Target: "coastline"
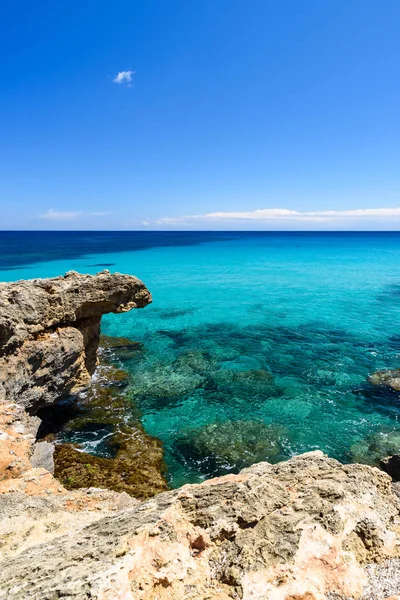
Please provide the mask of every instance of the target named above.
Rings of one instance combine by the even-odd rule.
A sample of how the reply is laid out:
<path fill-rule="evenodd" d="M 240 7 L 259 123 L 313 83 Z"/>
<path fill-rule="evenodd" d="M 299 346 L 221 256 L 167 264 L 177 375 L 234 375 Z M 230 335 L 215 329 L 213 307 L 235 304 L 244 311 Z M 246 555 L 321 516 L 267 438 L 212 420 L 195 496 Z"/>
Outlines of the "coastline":
<path fill-rule="evenodd" d="M 148 458 L 137 456 L 136 466 L 125 457 L 133 449 L 119 440 L 114 443 L 115 458 L 94 459 L 65 445 L 67 465 L 61 475 L 72 489 L 67 490 L 57 478 L 51 472 L 51 443 L 36 440 L 40 420 L 34 413 L 44 414 L 55 401 L 86 390 L 77 405 L 78 413 L 70 422 L 73 430 L 99 420 L 114 427 L 123 396 L 117 394 L 126 382 L 126 374 L 100 361 L 99 372 L 103 368 L 110 379 L 106 386 L 102 375 L 88 387 L 96 366 L 101 313 L 109 311 L 120 312 L 148 303 L 152 298 L 141 281 L 105 271 L 93 277 L 70 273 L 55 280 L 39 280 L 0 285 L 0 308 L 2 312 L 2 378 L 0 457 L 1 554 L 0 598 L 51 600 L 59 594 L 69 599 L 128 600 L 235 598 L 298 600 L 359 598 L 380 600 L 383 588 L 387 596 L 400 590 L 397 567 L 400 563 L 400 505 L 398 487 L 387 474 L 375 468 L 358 464 L 344 465 L 315 451 L 275 464 L 261 462 L 239 472 L 159 494 L 151 479 Z M 111 481 L 120 459 L 128 476 L 142 468 L 142 480 L 136 477 L 133 486 L 116 478 L 113 492 L 90 484 Z M 130 342 L 122 339 L 103 342 L 129 350 Z M 122 434 L 126 441 L 132 438 L 132 429 L 122 431 L 120 420 L 115 435 Z M 160 446 L 156 443 L 156 471 L 160 466 Z M 104 409 L 104 394 L 107 408 L 114 402 L 117 413 Z M 55 366 L 65 364 L 61 379 Z M 66 481 L 77 472 L 77 481 Z M 26 375 L 34 362 L 36 371 Z"/>

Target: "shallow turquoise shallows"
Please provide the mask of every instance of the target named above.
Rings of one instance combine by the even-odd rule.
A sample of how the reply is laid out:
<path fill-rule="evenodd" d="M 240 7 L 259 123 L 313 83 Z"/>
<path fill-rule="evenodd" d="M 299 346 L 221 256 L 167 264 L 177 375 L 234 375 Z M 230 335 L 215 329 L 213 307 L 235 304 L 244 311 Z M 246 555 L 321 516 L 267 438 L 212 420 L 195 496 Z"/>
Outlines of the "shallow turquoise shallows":
<path fill-rule="evenodd" d="M 171 486 L 237 470 L 260 459 L 275 462 L 304 451 L 319 449 L 343 461 L 375 462 L 379 456 L 400 449 L 400 395 L 374 387 L 366 381 L 369 374 L 379 369 L 400 367 L 400 235 L 395 233 L 285 234 L 182 234 L 105 234 L 100 242 L 99 234 L 78 233 L 70 234 L 41 234 L 32 241 L 31 233 L 0 234 L 3 253 L 0 277 L 4 282 L 24 278 L 56 276 L 72 269 L 91 274 L 104 268 L 136 275 L 144 281 L 153 294 L 152 306 L 120 315 L 103 317 L 102 332 L 143 342 L 143 349 L 120 361 L 133 377 L 128 393 L 139 410 L 145 430 L 163 441 Z M 96 452 L 96 447 L 89 440 L 86 449 Z M 65 244 L 64 258 L 60 258 L 60 243 Z"/>

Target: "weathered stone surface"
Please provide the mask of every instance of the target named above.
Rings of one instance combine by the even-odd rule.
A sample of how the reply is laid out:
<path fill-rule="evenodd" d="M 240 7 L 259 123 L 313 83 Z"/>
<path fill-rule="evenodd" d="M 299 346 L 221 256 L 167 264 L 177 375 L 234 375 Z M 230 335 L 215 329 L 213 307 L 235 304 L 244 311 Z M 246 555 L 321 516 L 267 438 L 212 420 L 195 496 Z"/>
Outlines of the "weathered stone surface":
<path fill-rule="evenodd" d="M 0 560 L 9 559 L 31 547 L 36 547 L 41 544 L 47 544 L 57 537 L 72 533 L 77 536 L 81 529 L 99 519 L 115 513 L 123 508 L 133 507 L 140 502 L 127 495 L 93 488 L 89 489 L 83 489 L 78 492 L 68 492 L 53 479 L 50 474 L 43 469 L 32 469 L 25 477 L 18 480 L 8 480 L 9 488 L 5 490 L 0 482 Z M 29 598 L 28 592 L 25 598 Z"/>
<path fill-rule="evenodd" d="M 33 468 L 43 468 L 50 472 L 50 473 L 54 474 L 54 461 L 53 457 L 54 451 L 54 445 L 45 441 L 41 441 L 34 444 L 32 453 L 30 458 L 30 462 Z"/>
<path fill-rule="evenodd" d="M 197 600 L 242 598 L 246 600 L 317 600 L 332 598 L 361 598 L 364 588 L 372 599 L 371 577 L 364 565 L 399 557 L 399 499 L 392 493 L 390 477 L 377 469 L 359 465 L 343 465 L 315 451 L 276 465 L 260 463 L 241 472 L 161 494 L 145 502 L 84 526 L 80 522 L 67 533 L 63 527 L 59 537 L 52 536 L 51 544 L 25 540 L 22 551 L 14 547 L 14 556 L 0 563 L 0 598 L 18 600 L 48 600 L 60 597 L 70 600 L 85 599 L 122 600 Z M 394 586 L 388 586 L 388 595 L 398 593 Z"/>
<path fill-rule="evenodd" d="M 135 277 L 104 271 L 94 276 L 69 272 L 64 276 L 51 279 L 40 279 L 10 283 L 0 283 L 0 399 L 4 402 L 18 402 L 32 413 L 42 406 L 54 402 L 61 397 L 75 392 L 88 384 L 96 366 L 96 355 L 99 342 L 101 315 L 111 312 L 117 313 L 146 306 L 151 300 L 151 295 L 142 282 Z"/>
<path fill-rule="evenodd" d="M 54 446 L 46 442 L 34 443 L 41 420 L 32 414 L 44 406 L 54 406 L 59 399 L 89 384 L 97 362 L 101 315 L 108 312 L 123 312 L 135 307 L 143 307 L 151 301 L 150 294 L 142 282 L 134 277 L 103 271 L 95 276 L 83 275 L 71 272 L 62 277 L 0 284 L 0 492 L 33 494 L 39 491 L 51 494 L 60 486 L 50 475 L 54 470 L 53 456 Z M 131 482 L 135 470 L 137 482 L 142 481 L 142 498 L 166 489 L 166 484 L 161 472 L 163 468 L 162 450 L 159 443 L 148 436 L 141 430 L 137 434 L 138 426 L 129 428 L 121 411 L 126 409 L 127 399 L 123 402 L 111 394 L 104 394 L 100 382 L 87 392 L 87 399 L 92 398 L 93 418 L 99 417 L 100 395 L 103 402 L 102 411 L 104 420 L 106 413 L 104 402 L 108 403 L 108 422 L 116 427 L 118 419 L 121 426 L 117 432 L 121 439 L 115 440 L 117 452 L 123 457 L 126 469 L 131 466 L 130 458 L 136 468 L 128 475 Z M 109 365 L 102 365 L 107 377 L 113 372 L 109 386 L 126 384 L 127 374 Z M 107 485 L 107 470 L 102 470 L 101 484 Z M 89 478 L 82 477 L 81 488 L 90 485 Z M 114 411 L 110 410 L 110 401 L 117 404 Z M 142 458 L 142 472 L 138 465 Z"/>
<path fill-rule="evenodd" d="M 374 385 L 378 385 L 388 387 L 397 392 L 400 391 L 400 370 L 383 370 L 375 373 L 369 376 L 368 381 Z"/>

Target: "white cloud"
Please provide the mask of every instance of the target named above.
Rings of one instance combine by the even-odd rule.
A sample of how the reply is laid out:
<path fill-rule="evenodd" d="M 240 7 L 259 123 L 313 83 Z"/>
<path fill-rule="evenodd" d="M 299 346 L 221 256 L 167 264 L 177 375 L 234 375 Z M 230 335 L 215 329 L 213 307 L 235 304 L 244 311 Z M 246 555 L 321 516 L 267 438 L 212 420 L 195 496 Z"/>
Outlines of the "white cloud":
<path fill-rule="evenodd" d="M 45 219 L 56 221 L 70 221 L 75 219 L 82 213 L 79 211 L 61 211 L 49 210 L 40 216 L 40 218 Z"/>
<path fill-rule="evenodd" d="M 176 225 L 198 221 L 202 221 L 205 223 L 213 223 L 234 221 L 251 222 L 255 221 L 267 223 L 271 221 L 299 222 L 300 221 L 329 222 L 333 223 L 340 220 L 361 219 L 385 219 L 400 218 L 400 207 L 393 208 L 383 208 L 340 210 L 316 211 L 299 211 L 282 208 L 258 209 L 259 210 L 240 212 L 216 212 L 199 215 L 187 215 L 176 217 L 163 217 L 157 220 L 157 225 Z"/>
<path fill-rule="evenodd" d="M 86 213 L 81 211 L 58 211 L 50 209 L 45 213 L 39 216 L 39 218 L 44 219 L 55 221 L 72 221 L 82 217 L 94 217 L 105 216 L 113 213 L 108 212 L 91 212 Z"/>
<path fill-rule="evenodd" d="M 128 71 L 124 71 L 118 72 L 118 74 L 113 78 L 113 82 L 119 84 L 126 83 L 129 88 L 132 81 L 132 76 L 135 72 L 131 70 L 126 70 Z"/>

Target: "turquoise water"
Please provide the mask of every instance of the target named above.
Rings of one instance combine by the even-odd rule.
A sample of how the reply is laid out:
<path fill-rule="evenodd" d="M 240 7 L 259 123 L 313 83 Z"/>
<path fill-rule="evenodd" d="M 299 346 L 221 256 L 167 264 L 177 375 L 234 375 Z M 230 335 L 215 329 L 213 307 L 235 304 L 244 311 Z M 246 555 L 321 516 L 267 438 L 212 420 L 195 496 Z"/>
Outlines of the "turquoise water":
<path fill-rule="evenodd" d="M 132 243 L 120 243 L 115 253 L 113 239 L 97 244 L 70 252 L 66 258 L 47 261 L 40 254 L 40 238 L 36 255 L 24 261 L 22 236 L 19 257 L 4 262 L 0 277 L 4 282 L 22 278 L 55 276 L 71 269 L 94 274 L 106 264 L 110 270 L 133 274 L 143 279 L 153 295 L 153 304 L 145 309 L 103 317 L 102 332 L 115 336 L 124 336 L 143 343 L 142 350 L 119 359 L 133 377 L 127 392 L 140 412 L 145 430 L 163 441 L 171 486 L 199 479 L 236 470 L 257 460 L 279 461 L 301 451 L 320 449 L 341 461 L 361 460 L 372 463 L 376 454 L 400 442 L 400 401 L 397 394 L 372 387 L 365 378 L 376 369 L 400 367 L 400 234 L 276 234 L 199 235 L 195 242 L 181 238 L 176 246 L 172 233 L 168 245 L 142 244 L 142 249 L 132 250 Z M 58 241 L 55 233 L 53 241 L 46 239 L 46 250 Z M 70 246 L 79 245 L 79 233 Z"/>

